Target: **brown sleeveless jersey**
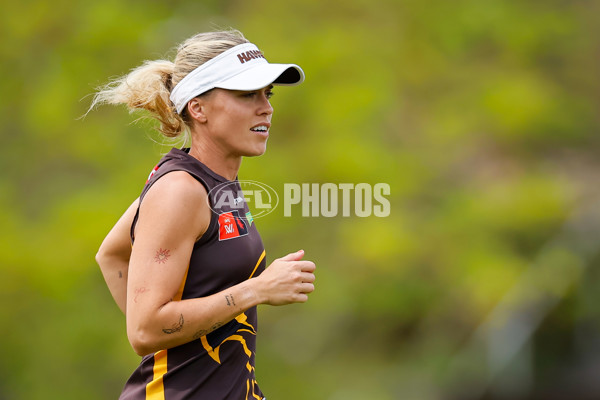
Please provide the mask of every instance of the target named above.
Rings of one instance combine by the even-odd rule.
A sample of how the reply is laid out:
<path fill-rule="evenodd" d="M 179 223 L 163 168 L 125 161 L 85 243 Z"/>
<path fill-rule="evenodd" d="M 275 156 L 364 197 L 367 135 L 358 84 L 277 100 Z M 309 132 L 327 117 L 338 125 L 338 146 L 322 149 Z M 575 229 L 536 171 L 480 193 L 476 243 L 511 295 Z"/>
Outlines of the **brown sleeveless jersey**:
<path fill-rule="evenodd" d="M 253 307 L 218 329 L 192 342 L 145 356 L 124 387 L 120 400 L 162 399 L 171 400 L 193 399 L 210 400 L 222 400 L 263 399 L 255 378 L 255 356 L 257 321 L 257 309 Z M 203 297 L 216 293 L 260 274 L 264 269 L 266 264 L 264 247 L 237 181 L 229 181 L 215 173 L 188 153 L 188 149 L 172 149 L 153 170 L 140 196 L 140 204 L 152 184 L 165 175 L 173 171 L 186 171 L 203 185 L 208 192 L 212 211 L 208 229 L 195 244 L 188 269 L 175 300 Z M 233 196 L 222 197 L 223 193 L 217 189 L 225 186 L 227 190 L 234 187 Z M 132 226 L 132 242 L 134 228 L 137 220 L 137 214 Z M 190 208 L 189 213 L 197 212 Z"/>

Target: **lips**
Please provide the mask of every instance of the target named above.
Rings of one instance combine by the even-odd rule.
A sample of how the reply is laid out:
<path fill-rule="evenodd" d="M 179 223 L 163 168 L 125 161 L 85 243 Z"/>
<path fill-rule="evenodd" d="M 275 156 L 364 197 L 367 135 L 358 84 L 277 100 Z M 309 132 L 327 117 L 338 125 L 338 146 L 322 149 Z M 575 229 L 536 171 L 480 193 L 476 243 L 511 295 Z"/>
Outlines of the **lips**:
<path fill-rule="evenodd" d="M 268 127 L 265 125 L 260 125 L 258 126 L 250 129 L 253 131 L 256 132 L 266 132 L 268 131 Z"/>
<path fill-rule="evenodd" d="M 256 125 L 250 129 L 251 131 L 259 133 L 266 134 L 268 133 L 270 127 L 270 123 L 262 123 Z"/>

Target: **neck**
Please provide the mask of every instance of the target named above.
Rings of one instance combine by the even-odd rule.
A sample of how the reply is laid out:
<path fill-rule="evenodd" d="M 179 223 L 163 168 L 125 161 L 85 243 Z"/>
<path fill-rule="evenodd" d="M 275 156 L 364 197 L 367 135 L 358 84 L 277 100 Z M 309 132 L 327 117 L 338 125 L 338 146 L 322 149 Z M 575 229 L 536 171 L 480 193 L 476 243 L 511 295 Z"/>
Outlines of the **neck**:
<path fill-rule="evenodd" d="M 242 161 L 242 157 L 224 153 L 219 147 L 210 142 L 207 141 L 201 140 L 193 140 L 189 154 L 201 162 L 213 171 L 218 174 L 229 180 L 233 180 L 237 177 Z"/>

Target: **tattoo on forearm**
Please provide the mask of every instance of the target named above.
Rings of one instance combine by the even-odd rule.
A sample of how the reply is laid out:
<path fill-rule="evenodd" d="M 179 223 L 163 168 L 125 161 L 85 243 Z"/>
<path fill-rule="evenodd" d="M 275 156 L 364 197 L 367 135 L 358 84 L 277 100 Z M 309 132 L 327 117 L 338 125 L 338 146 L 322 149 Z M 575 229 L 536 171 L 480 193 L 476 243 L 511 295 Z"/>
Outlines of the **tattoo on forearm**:
<path fill-rule="evenodd" d="M 221 327 L 224 325 L 222 322 L 216 322 L 211 328 L 207 330 L 203 329 L 198 331 L 193 335 L 193 339 L 198 339 L 204 336 Z"/>
<path fill-rule="evenodd" d="M 137 303 L 138 297 L 141 294 L 149 291 L 150 290 L 145 287 L 139 287 L 141 288 L 136 288 L 134 291 L 135 295 L 134 298 L 134 302 Z"/>
<path fill-rule="evenodd" d="M 160 248 L 156 253 L 155 257 L 154 258 L 155 262 L 162 264 L 165 264 L 168 259 L 170 256 L 170 250 Z"/>
<path fill-rule="evenodd" d="M 183 327 L 184 323 L 184 318 L 182 314 L 180 314 L 180 317 L 178 323 L 173 324 L 171 328 L 169 329 L 162 329 L 163 332 L 167 334 L 172 334 L 181 331 Z"/>
<path fill-rule="evenodd" d="M 193 335 L 193 339 L 198 339 L 205 335 L 209 333 L 209 331 L 207 330 L 200 330 Z"/>
<path fill-rule="evenodd" d="M 122 278 L 123 276 L 122 271 L 118 271 L 119 273 L 119 278 Z"/>
<path fill-rule="evenodd" d="M 226 295 L 225 297 L 228 306 L 235 306 L 236 304 L 234 300 L 234 298 L 232 294 L 228 294 L 230 295 Z"/>

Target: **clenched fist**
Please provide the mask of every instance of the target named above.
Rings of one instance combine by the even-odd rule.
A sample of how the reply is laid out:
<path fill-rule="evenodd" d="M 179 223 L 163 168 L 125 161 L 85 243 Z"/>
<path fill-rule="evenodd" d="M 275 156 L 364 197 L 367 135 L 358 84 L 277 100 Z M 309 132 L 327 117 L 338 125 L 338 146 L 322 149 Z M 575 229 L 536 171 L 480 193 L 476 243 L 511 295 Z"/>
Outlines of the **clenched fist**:
<path fill-rule="evenodd" d="M 255 292 L 261 304 L 281 305 L 306 302 L 308 298 L 308 294 L 314 291 L 314 285 L 315 277 L 314 272 L 316 267 L 314 263 L 310 261 L 303 261 L 304 253 L 303 249 L 274 260 L 262 274 L 255 278 Z"/>

